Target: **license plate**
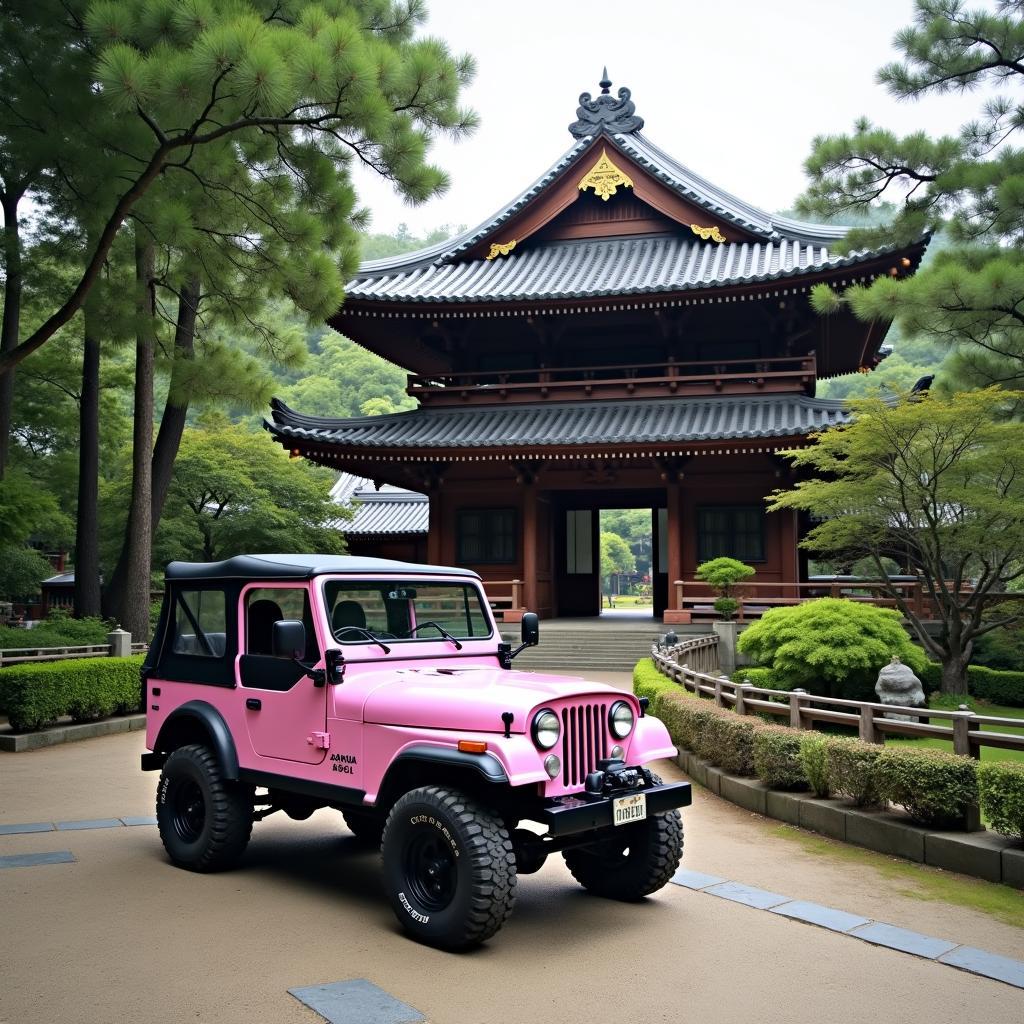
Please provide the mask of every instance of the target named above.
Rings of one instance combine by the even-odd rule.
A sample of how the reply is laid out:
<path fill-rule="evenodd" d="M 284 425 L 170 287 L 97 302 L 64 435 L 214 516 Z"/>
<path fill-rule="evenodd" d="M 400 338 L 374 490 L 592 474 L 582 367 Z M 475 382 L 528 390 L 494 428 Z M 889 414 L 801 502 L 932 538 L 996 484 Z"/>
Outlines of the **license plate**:
<path fill-rule="evenodd" d="M 617 826 L 643 820 L 647 818 L 646 797 L 644 793 L 613 799 L 613 824 Z"/>

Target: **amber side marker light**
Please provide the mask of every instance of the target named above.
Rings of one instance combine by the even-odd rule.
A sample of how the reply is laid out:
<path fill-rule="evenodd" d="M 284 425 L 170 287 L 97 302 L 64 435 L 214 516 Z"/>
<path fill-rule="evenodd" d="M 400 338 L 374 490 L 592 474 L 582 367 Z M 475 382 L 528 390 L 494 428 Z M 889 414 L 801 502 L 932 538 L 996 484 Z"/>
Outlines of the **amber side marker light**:
<path fill-rule="evenodd" d="M 483 753 L 487 751 L 488 747 L 486 741 L 460 740 L 458 743 L 458 749 L 460 752 L 473 753 Z"/>

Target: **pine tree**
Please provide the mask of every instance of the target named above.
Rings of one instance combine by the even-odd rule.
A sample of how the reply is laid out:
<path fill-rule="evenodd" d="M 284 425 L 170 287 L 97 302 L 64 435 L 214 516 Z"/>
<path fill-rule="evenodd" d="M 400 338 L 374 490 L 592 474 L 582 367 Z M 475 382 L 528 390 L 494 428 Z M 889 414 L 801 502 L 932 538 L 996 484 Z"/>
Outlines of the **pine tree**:
<path fill-rule="evenodd" d="M 1024 12 L 1015 0 L 999 0 L 993 10 L 971 9 L 961 0 L 916 0 L 915 22 L 895 37 L 904 59 L 881 68 L 877 78 L 895 98 L 907 100 L 979 89 L 990 90 L 977 119 L 948 135 L 933 139 L 921 131 L 903 137 L 861 119 L 849 134 L 817 138 L 805 167 L 813 182 L 799 204 L 804 213 L 836 217 L 893 199 L 899 200 L 896 216 L 883 226 L 857 228 L 845 239 L 845 248 L 910 242 L 929 232 L 944 230 L 952 242 L 911 278 L 886 277 L 839 294 L 822 285 L 813 290 L 812 301 L 819 312 L 828 313 L 846 302 L 861 319 L 897 319 L 906 335 L 931 337 L 957 350 L 949 375 L 951 381 L 1024 387 L 1024 152 L 1012 145 L 1024 128 L 1024 110 L 1017 95 L 1024 84 Z"/>

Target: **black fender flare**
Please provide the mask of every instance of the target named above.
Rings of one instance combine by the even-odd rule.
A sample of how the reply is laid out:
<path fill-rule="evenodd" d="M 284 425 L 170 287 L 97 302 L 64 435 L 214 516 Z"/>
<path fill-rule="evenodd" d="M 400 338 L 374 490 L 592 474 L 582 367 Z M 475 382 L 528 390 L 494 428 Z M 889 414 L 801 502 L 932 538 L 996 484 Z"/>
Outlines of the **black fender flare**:
<path fill-rule="evenodd" d="M 429 780 L 429 769 L 441 766 L 447 769 L 455 768 L 473 773 L 485 783 L 491 785 L 508 784 L 508 777 L 500 761 L 491 753 L 469 753 L 448 747 L 436 746 L 426 742 L 408 747 L 395 757 L 381 782 L 377 800 L 391 792 L 404 770 L 413 766 L 421 766 L 427 770 L 426 776 Z"/>
<path fill-rule="evenodd" d="M 239 780 L 239 765 L 236 747 L 230 730 L 221 713 L 213 706 L 202 700 L 193 700 L 185 703 L 173 711 L 164 722 L 153 746 L 156 752 L 163 753 L 176 727 L 187 721 L 190 725 L 196 722 L 208 738 L 209 744 L 217 756 L 225 778 L 234 781 Z"/>

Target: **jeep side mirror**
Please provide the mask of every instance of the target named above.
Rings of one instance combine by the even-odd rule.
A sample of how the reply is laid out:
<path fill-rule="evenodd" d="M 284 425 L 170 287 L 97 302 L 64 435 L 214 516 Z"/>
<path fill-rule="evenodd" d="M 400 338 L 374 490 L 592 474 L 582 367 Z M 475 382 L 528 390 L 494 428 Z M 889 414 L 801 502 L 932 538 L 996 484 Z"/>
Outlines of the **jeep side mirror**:
<path fill-rule="evenodd" d="M 280 620 L 272 624 L 271 649 L 274 656 L 291 658 L 298 661 L 304 657 L 306 648 L 306 638 L 304 622 L 297 620 Z"/>
<path fill-rule="evenodd" d="M 533 612 L 524 612 L 521 623 L 521 641 L 524 646 L 535 646 L 539 644 L 539 619 L 537 614 Z"/>
<path fill-rule="evenodd" d="M 539 619 L 537 614 L 533 612 L 524 612 L 521 622 L 521 644 L 513 650 L 510 643 L 506 642 L 499 643 L 497 654 L 501 668 L 510 669 L 512 660 L 527 647 L 539 645 Z"/>

